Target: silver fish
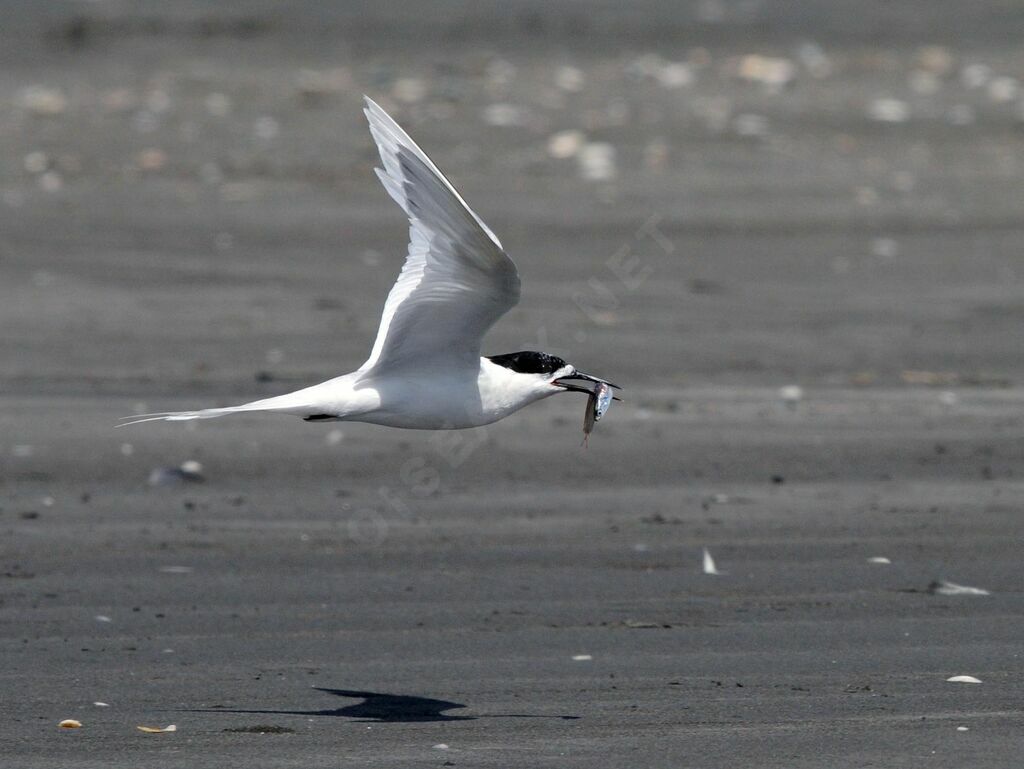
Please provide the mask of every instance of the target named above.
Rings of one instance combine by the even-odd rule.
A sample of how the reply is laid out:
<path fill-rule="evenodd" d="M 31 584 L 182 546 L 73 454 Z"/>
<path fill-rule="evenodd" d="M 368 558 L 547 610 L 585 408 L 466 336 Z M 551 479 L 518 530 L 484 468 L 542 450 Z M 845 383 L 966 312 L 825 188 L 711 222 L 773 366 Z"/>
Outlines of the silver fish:
<path fill-rule="evenodd" d="M 604 415 L 608 411 L 613 399 L 613 391 L 610 386 L 602 382 L 590 393 L 588 398 L 583 429 L 585 438 L 591 433 L 595 425 Z"/>

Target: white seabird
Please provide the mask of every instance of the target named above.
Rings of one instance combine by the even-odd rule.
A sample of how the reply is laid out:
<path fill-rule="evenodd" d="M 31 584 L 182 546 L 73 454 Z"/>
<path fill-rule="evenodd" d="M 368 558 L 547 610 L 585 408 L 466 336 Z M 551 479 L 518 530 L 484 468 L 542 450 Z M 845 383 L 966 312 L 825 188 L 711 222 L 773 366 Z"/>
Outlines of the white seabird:
<path fill-rule="evenodd" d="M 431 160 L 381 107 L 367 97 L 364 111 L 384 167 L 375 170 L 388 193 L 407 214 L 410 224 L 410 245 L 405 264 L 386 301 L 376 339 L 366 362 L 358 370 L 297 391 L 230 407 L 137 415 L 124 425 L 156 420 L 177 421 L 213 418 L 231 414 L 265 412 L 297 415 L 308 421 L 356 421 L 409 429 L 454 429 L 475 427 L 495 422 L 536 401 L 564 391 L 592 392 L 584 383 L 615 385 L 580 371 L 560 357 L 532 350 L 481 358 L 481 339 L 496 321 L 519 301 L 520 283 L 517 269 L 490 228 L 477 216 Z"/>

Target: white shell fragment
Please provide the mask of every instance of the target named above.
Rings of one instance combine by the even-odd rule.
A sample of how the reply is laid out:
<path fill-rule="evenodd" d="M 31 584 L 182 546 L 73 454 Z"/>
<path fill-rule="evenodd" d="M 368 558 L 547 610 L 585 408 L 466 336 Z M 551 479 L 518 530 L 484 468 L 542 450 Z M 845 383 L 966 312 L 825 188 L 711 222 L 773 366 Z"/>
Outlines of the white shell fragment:
<path fill-rule="evenodd" d="M 703 560 L 702 569 L 704 574 L 709 575 L 721 575 L 725 572 L 720 572 L 717 568 L 714 560 L 706 546 L 703 550 Z"/>
<path fill-rule="evenodd" d="M 798 385 L 787 385 L 780 388 L 778 392 L 779 398 L 788 405 L 793 406 L 804 398 L 804 393 L 803 388 Z"/>
<path fill-rule="evenodd" d="M 944 580 L 932 584 L 930 589 L 934 594 L 947 595 L 977 595 L 979 596 L 990 595 L 989 591 L 985 589 L 962 585 Z"/>
<path fill-rule="evenodd" d="M 886 565 L 891 564 L 891 560 L 889 558 L 882 556 L 875 556 L 873 557 L 869 557 L 867 560 L 868 563 L 877 564 L 884 564 Z"/>
<path fill-rule="evenodd" d="M 177 728 L 175 724 L 172 724 L 165 727 L 154 727 L 141 725 L 136 727 L 139 731 L 149 734 L 166 733 L 176 732 Z"/>
<path fill-rule="evenodd" d="M 593 659 L 591 655 L 587 654 L 579 654 L 571 656 L 573 661 L 589 661 Z"/>
<path fill-rule="evenodd" d="M 946 679 L 947 682 L 962 683 L 978 684 L 982 683 L 981 680 L 973 676 L 965 675 L 956 675 L 958 676 L 953 676 Z"/>
<path fill-rule="evenodd" d="M 61 728 L 70 729 L 74 729 L 81 728 L 83 724 L 79 721 L 74 719 L 66 719 L 59 722 L 58 726 Z"/>
<path fill-rule="evenodd" d="M 158 571 L 162 573 L 175 574 L 188 574 L 193 572 L 194 568 L 190 566 L 178 565 L 167 565 L 159 567 Z"/>

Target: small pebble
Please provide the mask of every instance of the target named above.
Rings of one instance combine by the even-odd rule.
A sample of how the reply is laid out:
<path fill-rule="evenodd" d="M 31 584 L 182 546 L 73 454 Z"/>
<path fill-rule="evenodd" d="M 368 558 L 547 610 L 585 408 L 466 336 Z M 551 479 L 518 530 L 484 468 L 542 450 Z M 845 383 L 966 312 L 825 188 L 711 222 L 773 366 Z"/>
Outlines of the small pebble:
<path fill-rule="evenodd" d="M 253 132 L 257 139 L 265 141 L 269 141 L 277 137 L 280 131 L 280 124 L 276 119 L 270 116 L 261 116 L 253 123 Z"/>
<path fill-rule="evenodd" d="M 587 181 L 607 181 L 615 178 L 617 174 L 616 163 L 616 150 L 611 144 L 603 142 L 591 142 L 584 145 L 580 150 L 577 156 L 581 176 Z"/>
<path fill-rule="evenodd" d="M 794 404 L 800 401 L 804 398 L 804 389 L 798 385 L 788 385 L 780 388 L 778 392 L 779 398 L 788 404 Z"/>
<path fill-rule="evenodd" d="M 987 90 L 988 95 L 991 100 L 996 103 L 1006 103 L 1014 101 L 1017 97 L 1020 90 L 1019 83 L 1015 78 L 1003 76 L 995 78 L 988 83 Z"/>
<path fill-rule="evenodd" d="M 986 65 L 977 63 L 967 65 L 961 70 L 960 79 L 964 86 L 970 89 L 975 89 L 984 86 L 992 77 L 992 69 Z"/>
<path fill-rule="evenodd" d="M 871 251 L 874 256 L 888 259 L 896 257 L 899 251 L 899 247 L 897 241 L 891 238 L 885 237 L 881 237 L 871 240 Z"/>
<path fill-rule="evenodd" d="M 39 174 L 44 172 L 48 169 L 50 162 L 48 155 L 44 152 L 40 151 L 33 151 L 26 154 L 23 159 L 23 166 L 26 171 L 33 174 Z"/>
<path fill-rule="evenodd" d="M 504 103 L 497 103 L 486 106 L 482 113 L 482 120 L 489 125 L 500 127 L 511 127 L 524 125 L 527 121 L 527 114 L 525 110 L 515 105 Z"/>
<path fill-rule="evenodd" d="M 582 90 L 585 84 L 585 75 L 583 71 L 577 67 L 573 66 L 562 66 L 557 69 L 555 76 L 555 83 L 561 90 L 574 93 Z"/>
<path fill-rule="evenodd" d="M 586 137 L 584 133 L 578 130 L 565 130 L 554 134 L 548 139 L 547 148 L 548 154 L 552 157 L 558 159 L 563 159 L 570 158 L 577 155 L 586 142 Z"/>
<path fill-rule="evenodd" d="M 902 123 L 907 121 L 910 117 L 910 106 L 904 101 L 892 98 L 878 98 L 871 102 L 868 109 L 868 117 L 873 120 L 880 122 L 895 123 Z"/>
<path fill-rule="evenodd" d="M 404 77 L 396 80 L 392 88 L 392 94 L 396 100 L 407 103 L 416 103 L 421 101 L 426 97 L 428 90 L 426 82 L 419 78 L 411 77 Z"/>
<path fill-rule="evenodd" d="M 204 98 L 204 105 L 208 113 L 215 117 L 224 117 L 230 112 L 232 104 L 230 98 L 225 94 L 218 92 L 212 92 Z"/>

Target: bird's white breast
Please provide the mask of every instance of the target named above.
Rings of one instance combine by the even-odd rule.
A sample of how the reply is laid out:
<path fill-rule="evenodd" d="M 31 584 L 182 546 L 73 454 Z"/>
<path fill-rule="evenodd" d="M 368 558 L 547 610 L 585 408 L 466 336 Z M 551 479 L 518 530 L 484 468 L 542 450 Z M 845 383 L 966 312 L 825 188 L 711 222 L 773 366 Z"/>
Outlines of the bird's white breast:
<path fill-rule="evenodd" d="M 378 396 L 379 406 L 370 412 L 351 417 L 355 420 L 376 424 L 411 429 L 459 429 L 489 424 L 499 420 L 535 401 L 556 393 L 557 389 L 547 384 L 539 377 L 514 372 L 481 358 L 478 370 L 427 369 L 417 372 L 393 372 L 369 378 L 364 386 L 372 388 Z"/>

